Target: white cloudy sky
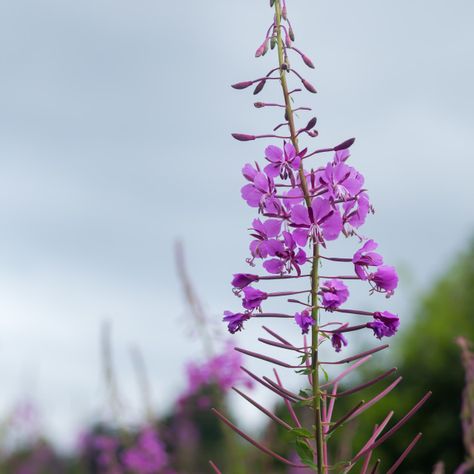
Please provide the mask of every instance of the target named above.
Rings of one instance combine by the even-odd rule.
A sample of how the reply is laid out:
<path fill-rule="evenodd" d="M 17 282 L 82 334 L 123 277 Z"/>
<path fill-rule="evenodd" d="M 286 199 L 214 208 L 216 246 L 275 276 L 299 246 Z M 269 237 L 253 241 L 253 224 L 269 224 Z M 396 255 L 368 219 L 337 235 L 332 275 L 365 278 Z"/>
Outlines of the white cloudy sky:
<path fill-rule="evenodd" d="M 228 84 L 255 77 L 269 69 L 274 59 L 253 60 L 253 55 L 272 16 L 265 0 L 174 2 L 143 0 L 18 0 L 0 3 L 0 166 L 0 409 L 5 410 L 19 397 L 30 396 L 40 401 L 49 431 L 64 440 L 80 422 L 103 411 L 105 404 L 98 345 L 100 323 L 107 318 L 113 322 L 121 386 L 133 408 L 137 396 L 127 352 L 131 343 L 140 346 L 147 362 L 157 406 L 164 408 L 183 384 L 183 361 L 195 358 L 201 348 L 186 335 L 187 318 L 173 264 L 172 242 L 179 236 L 185 243 L 193 277 L 212 314 L 236 304 L 228 286 L 229 274 L 242 269 L 247 243 L 246 228 L 253 214 L 239 199 L 241 164 L 261 157 L 263 143 L 240 144 L 229 138 L 230 131 L 266 131 L 276 118 L 268 110 L 253 110 L 251 93 L 233 91 Z M 401 266 L 404 280 L 392 307 L 408 318 L 418 289 L 426 286 L 465 245 L 474 229 L 473 186 L 474 155 L 471 147 L 473 125 L 474 35 L 471 23 L 474 5 L 470 0 L 331 1 L 288 0 L 299 46 L 314 60 L 317 69 L 307 74 L 320 93 L 307 98 L 317 113 L 321 145 L 331 145 L 356 135 L 352 160 L 365 175 L 377 211 L 364 232 L 379 241 L 386 260 Z M 261 98 L 277 99 L 269 86 Z M 244 337 L 247 341 L 258 332 L 255 326 Z"/>

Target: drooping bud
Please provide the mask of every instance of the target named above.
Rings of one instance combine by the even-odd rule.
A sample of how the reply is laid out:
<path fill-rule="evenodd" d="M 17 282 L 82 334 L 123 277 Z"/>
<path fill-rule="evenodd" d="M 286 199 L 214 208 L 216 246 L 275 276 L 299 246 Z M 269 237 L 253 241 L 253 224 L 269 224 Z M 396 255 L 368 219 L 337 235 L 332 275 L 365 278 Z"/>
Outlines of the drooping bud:
<path fill-rule="evenodd" d="M 265 107 L 265 104 L 262 102 L 255 102 L 254 105 L 255 108 L 261 108 Z"/>
<path fill-rule="evenodd" d="M 273 8 L 275 1 L 276 0 L 270 0 L 270 7 Z"/>
<path fill-rule="evenodd" d="M 257 138 L 253 135 L 237 133 L 233 133 L 231 134 L 233 138 L 239 141 L 252 141 L 256 139 Z"/>
<path fill-rule="evenodd" d="M 355 138 L 351 138 L 334 147 L 334 151 L 337 151 L 344 150 L 350 147 L 355 142 Z"/>
<path fill-rule="evenodd" d="M 264 42 L 262 43 L 256 51 L 255 53 L 255 57 L 257 57 L 257 58 L 262 56 L 265 55 L 268 49 L 268 38 L 265 38 Z"/>
<path fill-rule="evenodd" d="M 256 95 L 260 92 L 261 92 L 264 87 L 266 83 L 266 80 L 264 79 L 260 81 L 255 88 L 253 94 Z"/>
<path fill-rule="evenodd" d="M 291 26 L 289 26 L 289 35 L 291 40 L 294 41 L 295 41 L 295 37 L 294 32 Z"/>
<path fill-rule="evenodd" d="M 270 46 L 272 50 L 274 49 L 277 43 L 277 38 L 274 36 L 273 35 L 270 39 Z"/>
<path fill-rule="evenodd" d="M 314 64 L 313 63 L 305 54 L 301 54 L 301 56 L 305 64 L 309 67 L 313 69 L 315 68 Z"/>
<path fill-rule="evenodd" d="M 268 38 L 265 38 L 265 40 L 258 48 L 256 52 L 255 50 L 255 57 L 258 58 L 261 56 L 264 56 L 265 54 L 268 50 Z"/>
<path fill-rule="evenodd" d="M 302 79 L 302 82 L 304 86 L 309 92 L 313 93 L 317 93 L 317 91 L 311 83 L 304 79 Z"/>
<path fill-rule="evenodd" d="M 291 47 L 292 45 L 292 40 L 290 36 L 286 31 L 285 33 L 285 43 L 287 47 Z"/>
<path fill-rule="evenodd" d="M 317 122 L 317 118 L 316 117 L 312 117 L 314 118 L 311 118 L 304 129 L 304 130 L 308 130 L 313 129 Z"/>
<path fill-rule="evenodd" d="M 253 84 L 253 81 L 242 81 L 244 82 L 239 82 L 231 85 L 232 88 L 239 90 L 245 89 Z"/>
<path fill-rule="evenodd" d="M 284 20 L 287 20 L 288 19 L 287 14 L 287 9 L 286 5 L 283 5 L 281 14 Z"/>

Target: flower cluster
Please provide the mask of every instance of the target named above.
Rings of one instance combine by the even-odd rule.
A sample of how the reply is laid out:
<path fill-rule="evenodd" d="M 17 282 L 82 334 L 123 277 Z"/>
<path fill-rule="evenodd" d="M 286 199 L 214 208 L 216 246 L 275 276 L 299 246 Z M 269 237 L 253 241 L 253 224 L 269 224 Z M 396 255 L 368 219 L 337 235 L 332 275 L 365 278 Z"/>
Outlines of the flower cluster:
<path fill-rule="evenodd" d="M 159 439 L 153 427 L 145 427 L 140 433 L 135 445 L 126 450 L 123 456 L 123 461 L 126 468 L 131 472 L 139 474 L 154 474 L 160 472 L 168 474 L 173 474 L 174 471 L 167 469 L 168 457 L 162 443 Z"/>
<path fill-rule="evenodd" d="M 285 296 L 302 292 L 287 292 L 269 293 L 254 286 L 262 280 L 271 280 L 309 277 L 304 272 L 306 267 L 312 265 L 314 257 L 311 250 L 316 245 L 326 250 L 328 242 L 344 237 L 355 237 L 364 244 L 349 258 L 341 258 L 318 256 L 322 259 L 350 263 L 353 274 L 327 278 L 320 277 L 318 281 L 318 307 L 326 312 L 343 311 L 357 314 L 361 312 L 343 309 L 350 292 L 344 280 L 358 280 L 367 284 L 370 293 L 379 292 L 391 296 L 399 283 L 395 267 L 385 265 L 374 241 L 365 239 L 359 233 L 359 229 L 373 210 L 361 173 L 348 164 L 349 148 L 354 140 L 349 140 L 332 149 L 333 155 L 327 164 L 307 170 L 304 166 L 316 152 L 309 155 L 306 149 L 299 153 L 291 142 L 284 140 L 282 146 L 272 145 L 266 147 L 264 153 L 265 165 L 246 163 L 241 173 L 248 182 L 241 189 L 242 197 L 250 207 L 255 208 L 260 216 L 254 219 L 250 231 L 250 257 L 246 260 L 253 268 L 260 260 L 263 274 L 245 273 L 235 274 L 232 280 L 233 292 L 242 298 L 243 312 L 225 311 L 223 320 L 228 324 L 228 329 L 232 334 L 241 330 L 248 319 L 263 314 L 262 304 L 268 299 L 277 296 Z M 399 323 L 398 317 L 386 311 L 365 314 L 373 318 L 364 326 L 371 329 L 377 338 L 390 337 L 397 331 Z M 336 352 L 348 344 L 343 332 L 352 329 L 341 323 L 340 330 L 327 331 Z M 309 309 L 294 313 L 294 318 L 304 335 L 315 322 Z"/>
<path fill-rule="evenodd" d="M 340 382 L 375 353 L 388 347 L 386 343 L 340 360 L 325 360 L 320 357 L 320 346 L 329 341 L 337 353 L 350 344 L 350 335 L 366 329 L 378 339 L 394 336 L 399 327 L 399 317 L 383 308 L 372 312 L 352 308 L 349 303 L 350 283 L 365 286 L 369 294 L 381 293 L 390 298 L 399 284 L 395 268 L 385 264 L 383 258 L 377 251 L 377 243 L 363 235 L 360 230 L 373 209 L 362 174 L 349 163 L 350 149 L 356 139 L 351 138 L 334 147 L 313 149 L 300 146 L 305 138 L 318 138 L 317 117 L 310 118 L 303 127 L 297 124 L 297 118 L 312 108 L 297 104 L 296 95 L 304 89 L 314 95 L 316 88 L 295 68 L 301 60 L 308 68 L 314 68 L 312 61 L 293 45 L 295 37 L 288 15 L 286 0 L 269 0 L 273 19 L 255 55 L 259 57 L 275 48 L 278 65 L 257 79 L 233 84 L 233 89 L 242 90 L 255 84 L 254 95 L 261 93 L 268 83 L 279 84 L 282 94 L 282 101 L 254 102 L 256 109 L 271 108 L 283 111 L 283 122 L 275 125 L 272 131 L 264 134 L 232 133 L 235 139 L 242 142 L 271 139 L 271 144 L 264 149 L 260 162 L 245 164 L 242 170 L 245 183 L 241 190 L 242 199 L 257 213 L 251 224 L 248 264 L 259 269 L 235 274 L 231 282 L 234 294 L 241 299 L 242 308 L 239 312 L 225 311 L 223 320 L 232 334 L 240 331 L 254 318 L 289 318 L 303 335 L 301 342 L 295 345 L 287 334 L 280 335 L 265 325 L 261 328 L 272 337 L 258 339 L 262 345 L 281 349 L 286 355 L 298 356 L 299 362 L 282 360 L 265 353 L 236 348 L 239 352 L 282 368 L 297 369 L 297 373 L 307 376 L 309 388 L 296 393 L 286 388 L 282 378 L 274 367 L 272 377 L 263 377 L 243 368 L 247 375 L 283 399 L 291 420 L 290 425 L 238 390 L 240 395 L 295 437 L 297 454 L 296 461 L 285 458 L 244 433 L 218 410 L 213 410 L 221 421 L 262 451 L 290 467 L 300 469 L 308 467 L 319 474 L 340 470 L 348 473 L 359 461 L 363 464 L 361 472 L 377 472 L 380 462 L 370 465 L 373 450 L 401 427 L 430 397 L 429 391 L 398 423 L 382 436 L 383 431 L 393 414 L 393 410 L 373 431 L 373 435 L 349 461 L 331 463 L 328 443 L 335 430 L 357 417 L 398 385 L 400 377 L 366 403 L 362 402 L 336 421 L 332 421 L 337 396 L 354 394 L 385 379 L 395 372 L 395 368 L 344 392 L 338 392 Z M 333 256 L 329 251 L 331 242 L 344 238 L 355 240 L 352 250 L 343 257 Z M 293 408 L 294 403 L 308 408 L 312 419 L 307 430 Z M 329 379 L 325 365 L 353 363 L 334 379 Z M 297 310 L 275 312 L 273 302 L 283 297 Z M 392 467 L 384 472 L 394 472 L 420 438 L 419 433 Z M 269 282 L 292 285 L 274 292 L 265 286 Z M 211 463 L 216 474 L 222 472 Z M 327 380 L 322 383 L 323 372 Z"/>
<path fill-rule="evenodd" d="M 243 362 L 242 355 L 238 352 L 234 351 L 232 345 L 228 343 L 223 352 L 214 356 L 207 361 L 202 363 L 188 363 L 187 368 L 188 386 L 182 398 L 184 399 L 199 392 L 201 388 L 213 383 L 217 385 L 222 392 L 227 392 L 232 386 L 241 384 L 251 388 L 252 384 L 241 372 L 240 367 Z"/>

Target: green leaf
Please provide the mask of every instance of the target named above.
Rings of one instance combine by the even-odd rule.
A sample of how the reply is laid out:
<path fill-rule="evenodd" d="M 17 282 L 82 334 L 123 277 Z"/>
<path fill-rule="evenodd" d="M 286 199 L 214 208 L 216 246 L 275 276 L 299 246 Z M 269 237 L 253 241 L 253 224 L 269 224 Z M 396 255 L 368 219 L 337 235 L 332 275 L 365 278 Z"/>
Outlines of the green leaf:
<path fill-rule="evenodd" d="M 313 434 L 308 430 L 304 428 L 299 427 L 297 428 L 293 428 L 290 433 L 296 436 L 296 437 L 309 438 L 313 438 Z"/>

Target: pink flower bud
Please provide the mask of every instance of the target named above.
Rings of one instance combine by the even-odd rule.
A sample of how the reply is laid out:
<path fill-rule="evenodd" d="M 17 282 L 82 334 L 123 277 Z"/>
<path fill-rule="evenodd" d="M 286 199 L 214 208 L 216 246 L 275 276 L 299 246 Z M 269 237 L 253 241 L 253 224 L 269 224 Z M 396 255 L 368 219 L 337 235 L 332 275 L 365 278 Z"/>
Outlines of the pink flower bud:
<path fill-rule="evenodd" d="M 251 141 L 256 139 L 257 138 L 253 135 L 237 133 L 232 133 L 232 137 L 239 141 Z"/>
<path fill-rule="evenodd" d="M 265 40 L 256 51 L 255 53 L 255 57 L 258 57 L 264 56 L 268 49 L 268 38 L 265 39 Z"/>
<path fill-rule="evenodd" d="M 303 54 L 301 55 L 304 62 L 307 66 L 313 69 L 315 68 L 314 64 L 312 62 L 306 55 Z"/>
<path fill-rule="evenodd" d="M 285 4 L 282 9 L 282 12 L 281 13 L 284 20 L 287 20 L 288 19 L 287 14 L 287 9 Z"/>
<path fill-rule="evenodd" d="M 262 102 L 255 102 L 254 104 L 255 108 L 262 108 L 266 105 Z"/>
<path fill-rule="evenodd" d="M 350 147 L 355 142 L 355 138 L 351 138 L 334 147 L 334 151 L 337 151 L 344 150 Z"/>
<path fill-rule="evenodd" d="M 257 85 L 253 93 L 255 95 L 256 95 L 260 92 L 261 92 L 264 87 L 266 83 L 266 81 L 265 80 L 261 80 Z"/>
<path fill-rule="evenodd" d="M 312 84 L 307 81 L 308 80 L 302 79 L 302 82 L 304 86 L 309 92 L 313 93 L 317 93 L 317 91 Z"/>
<path fill-rule="evenodd" d="M 291 26 L 289 28 L 289 35 L 291 40 L 294 41 L 295 41 L 295 37 L 294 32 Z"/>
<path fill-rule="evenodd" d="M 232 88 L 239 90 L 244 89 L 252 85 L 253 83 L 253 81 L 242 81 L 244 82 L 239 82 L 231 85 Z"/>

